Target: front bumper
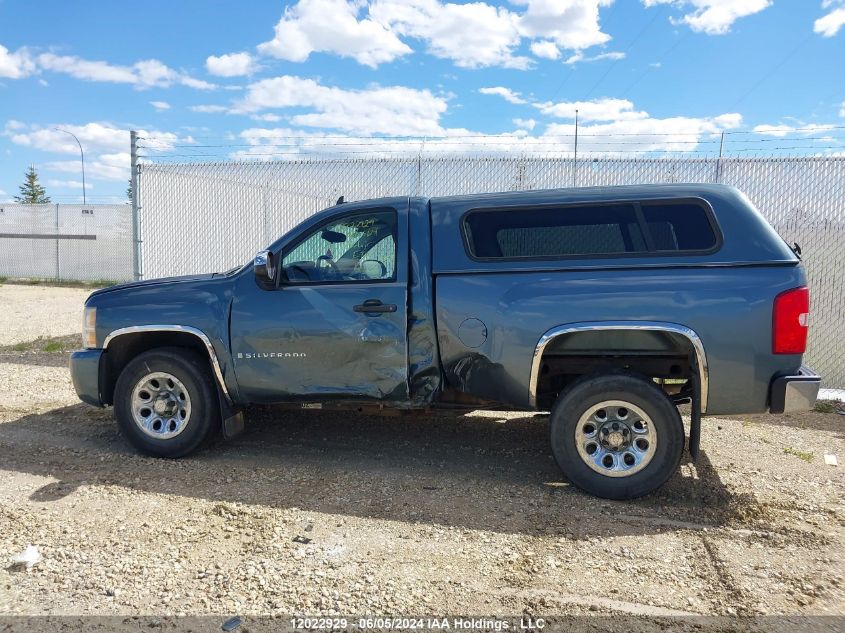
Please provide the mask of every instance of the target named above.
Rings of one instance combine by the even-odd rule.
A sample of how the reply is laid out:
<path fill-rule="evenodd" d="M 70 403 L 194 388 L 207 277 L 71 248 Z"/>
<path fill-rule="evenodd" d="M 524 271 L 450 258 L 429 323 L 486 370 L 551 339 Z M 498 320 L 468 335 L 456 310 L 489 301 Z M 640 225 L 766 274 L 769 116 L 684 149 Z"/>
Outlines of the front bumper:
<path fill-rule="evenodd" d="M 770 412 L 776 414 L 797 411 L 811 410 L 815 404 L 821 384 L 821 377 L 806 365 L 802 365 L 796 374 L 776 377 L 771 383 L 770 392 Z"/>
<path fill-rule="evenodd" d="M 100 368 L 103 349 L 86 349 L 72 352 L 70 358 L 69 364 L 73 385 L 79 397 L 83 402 L 99 407 L 103 406 L 100 391 Z"/>

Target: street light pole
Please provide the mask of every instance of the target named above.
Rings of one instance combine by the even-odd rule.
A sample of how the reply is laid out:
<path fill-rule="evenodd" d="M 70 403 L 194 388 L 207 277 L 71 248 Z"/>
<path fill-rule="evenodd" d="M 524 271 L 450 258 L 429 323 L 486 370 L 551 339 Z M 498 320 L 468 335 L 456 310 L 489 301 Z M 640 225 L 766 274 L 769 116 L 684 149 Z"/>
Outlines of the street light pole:
<path fill-rule="evenodd" d="M 66 133 L 72 136 L 78 144 L 80 151 L 81 158 L 82 176 L 83 201 L 83 205 L 87 204 L 86 193 L 85 179 L 84 156 L 84 152 L 81 143 L 74 133 L 60 128 L 54 128 L 55 130 Z"/>

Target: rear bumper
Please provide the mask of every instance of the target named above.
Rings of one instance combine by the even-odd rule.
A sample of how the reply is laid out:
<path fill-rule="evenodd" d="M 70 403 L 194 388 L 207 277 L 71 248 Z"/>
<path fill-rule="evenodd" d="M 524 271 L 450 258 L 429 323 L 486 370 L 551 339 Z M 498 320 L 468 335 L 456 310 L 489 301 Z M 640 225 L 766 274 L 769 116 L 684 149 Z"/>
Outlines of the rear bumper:
<path fill-rule="evenodd" d="M 74 387 L 79 397 L 83 402 L 99 407 L 103 406 L 100 391 L 100 363 L 104 350 L 96 349 L 87 349 L 72 352 L 69 363 L 70 371 Z"/>
<path fill-rule="evenodd" d="M 794 411 L 805 411 L 813 408 L 817 398 L 821 383 L 821 377 L 806 365 L 802 365 L 796 374 L 776 377 L 772 382 L 770 388 L 770 412 L 776 414 Z"/>

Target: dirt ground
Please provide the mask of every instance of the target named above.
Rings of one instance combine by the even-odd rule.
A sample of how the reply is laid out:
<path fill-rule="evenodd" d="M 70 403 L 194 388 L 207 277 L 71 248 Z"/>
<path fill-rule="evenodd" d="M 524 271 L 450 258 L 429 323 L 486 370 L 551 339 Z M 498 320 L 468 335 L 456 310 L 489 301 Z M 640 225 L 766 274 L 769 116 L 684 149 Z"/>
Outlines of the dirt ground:
<path fill-rule="evenodd" d="M 315 412 L 289 413 L 262 407 L 249 412 L 247 434 L 230 443 L 221 442 L 193 457 L 173 462 L 138 456 L 119 435 L 110 414 L 78 403 L 69 381 L 66 351 L 45 351 L 41 343 L 23 351 L 0 347 L 0 549 L 0 614 L 133 615 L 452 614 L 481 615 L 845 615 L 845 477 L 842 466 L 825 465 L 826 452 L 845 462 L 845 416 L 829 413 L 705 420 L 702 456 L 696 465 L 685 459 L 679 473 L 656 495 L 632 502 L 603 501 L 578 492 L 563 479 L 550 454 L 546 415 L 480 412 L 461 417 L 377 418 Z M 29 321 L 28 309 L 10 309 L 6 286 L 0 288 L 4 335 Z M 29 571 L 15 571 L 7 562 L 29 544 L 37 545 L 44 559 Z M 50 299 L 43 295 L 38 309 L 50 312 Z M 74 337 L 57 341 L 60 348 L 76 345 Z M 55 333 L 25 330 L 30 338 Z"/>
<path fill-rule="evenodd" d="M 82 307 L 85 300 L 90 293 L 90 289 L 47 286 L 0 284 L 0 347 L 31 341 L 39 337 L 53 337 L 81 333 L 82 323 Z"/>

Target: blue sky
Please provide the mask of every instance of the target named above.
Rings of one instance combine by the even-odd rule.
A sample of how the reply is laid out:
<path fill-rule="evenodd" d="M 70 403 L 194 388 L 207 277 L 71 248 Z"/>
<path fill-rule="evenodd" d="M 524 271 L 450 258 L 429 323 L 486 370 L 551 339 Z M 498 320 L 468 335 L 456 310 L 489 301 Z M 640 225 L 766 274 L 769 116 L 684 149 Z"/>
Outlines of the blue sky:
<path fill-rule="evenodd" d="M 622 155 L 690 152 L 697 156 L 717 153 L 722 132 L 726 132 L 726 153 L 747 154 L 842 152 L 845 147 L 845 0 L 476 0 L 300 0 L 296 2 L 213 0 L 147 0 L 143 3 L 0 0 L 0 201 L 15 195 L 28 165 L 34 164 L 54 201 L 81 201 L 78 146 L 61 128 L 76 133 L 85 148 L 88 201 L 123 201 L 129 172 L 129 129 L 141 130 L 143 153 L 158 160 L 286 159 L 300 154 L 333 155 L 365 151 L 387 155 L 420 151 L 560 151 L 572 151 L 575 109 L 579 109 L 579 152 Z"/>

